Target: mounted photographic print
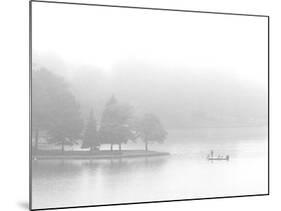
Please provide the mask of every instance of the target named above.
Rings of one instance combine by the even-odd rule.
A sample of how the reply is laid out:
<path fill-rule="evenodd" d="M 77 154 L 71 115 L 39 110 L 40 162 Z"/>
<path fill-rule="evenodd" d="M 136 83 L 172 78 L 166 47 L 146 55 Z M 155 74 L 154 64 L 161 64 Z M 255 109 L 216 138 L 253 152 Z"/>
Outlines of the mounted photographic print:
<path fill-rule="evenodd" d="M 269 195 L 268 105 L 269 45 L 269 16 L 138 7 L 59 2 L 30 1 L 30 97 L 31 101 L 30 124 L 30 209 L 66 208 L 200 199 L 264 195 Z"/>

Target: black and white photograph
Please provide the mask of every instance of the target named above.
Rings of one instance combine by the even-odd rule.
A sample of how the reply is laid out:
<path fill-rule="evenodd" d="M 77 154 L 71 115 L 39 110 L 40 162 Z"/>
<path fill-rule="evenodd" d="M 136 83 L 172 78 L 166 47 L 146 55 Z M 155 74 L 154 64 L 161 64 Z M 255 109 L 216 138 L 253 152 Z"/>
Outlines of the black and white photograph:
<path fill-rule="evenodd" d="M 265 195 L 269 194 L 269 50 L 268 17 L 261 15 L 249 15 L 138 7 L 90 4 L 77 4 L 30 1 L 30 85 L 31 110 L 30 115 L 30 200 L 31 209 L 61 208 L 202 199 L 243 196 Z"/>

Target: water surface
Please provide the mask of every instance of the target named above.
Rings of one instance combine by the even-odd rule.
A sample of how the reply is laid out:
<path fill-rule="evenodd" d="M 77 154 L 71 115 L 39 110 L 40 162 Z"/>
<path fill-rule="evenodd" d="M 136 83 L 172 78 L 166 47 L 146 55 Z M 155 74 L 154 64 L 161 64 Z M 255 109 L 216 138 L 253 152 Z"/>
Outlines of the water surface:
<path fill-rule="evenodd" d="M 227 196 L 259 194 L 267 193 L 267 132 L 263 127 L 249 132 L 249 129 L 221 129 L 217 129 L 186 131 L 170 131 L 168 140 L 163 144 L 154 144 L 150 145 L 151 150 L 171 152 L 171 156 L 140 158 L 128 158 L 105 160 L 45 160 L 33 161 L 33 179 L 32 184 L 33 208 L 93 205 L 164 200 Z M 230 161 L 208 161 L 206 157 L 210 150 L 214 150 L 216 154 L 230 155 Z M 124 149 L 138 149 L 143 148 L 143 143 L 124 145 Z"/>

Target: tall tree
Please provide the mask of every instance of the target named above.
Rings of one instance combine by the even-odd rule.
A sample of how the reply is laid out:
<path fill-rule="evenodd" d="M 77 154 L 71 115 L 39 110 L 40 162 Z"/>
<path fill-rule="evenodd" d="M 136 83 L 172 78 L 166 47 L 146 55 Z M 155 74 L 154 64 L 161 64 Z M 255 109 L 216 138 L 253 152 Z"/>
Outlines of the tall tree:
<path fill-rule="evenodd" d="M 86 128 L 84 134 L 83 138 L 83 142 L 81 148 L 90 148 L 91 151 L 96 150 L 97 148 L 100 144 L 98 139 L 97 128 L 96 120 L 94 117 L 93 112 L 91 109 L 89 116 L 89 117 Z"/>
<path fill-rule="evenodd" d="M 135 138 L 133 131 L 131 129 L 130 124 L 130 120 L 132 116 L 132 107 L 122 104 L 118 103 L 118 102 L 114 96 L 112 96 L 110 100 L 106 103 L 106 106 L 102 116 L 99 133 L 99 137 L 102 143 L 111 145 L 111 150 L 113 150 L 113 145 L 118 143 L 119 147 L 119 151 L 121 148 L 122 143 L 127 143 L 128 140 L 134 140 Z"/>
<path fill-rule="evenodd" d="M 167 135 L 167 133 L 161 123 L 158 117 L 152 114 L 145 114 L 142 118 L 141 117 L 137 123 L 136 130 L 139 138 L 141 138 L 145 144 L 145 150 L 148 151 L 148 143 L 151 142 L 156 142 L 160 143 L 164 141 Z"/>
<path fill-rule="evenodd" d="M 43 68 L 38 68 L 36 69 L 32 69 L 32 82 L 31 80 L 32 88 L 32 95 L 31 99 L 32 114 L 31 112 L 32 120 L 32 135 L 36 137 L 34 137 L 35 142 L 34 147 L 34 153 L 38 150 L 40 134 L 42 132 L 46 132 L 51 124 L 51 118 L 53 102 L 52 101 L 49 89 L 49 84 L 50 82 L 51 84 L 55 77 L 52 73 Z"/>
<path fill-rule="evenodd" d="M 80 115 L 79 106 L 74 97 L 70 91 L 68 84 L 64 80 L 64 79 L 45 69 L 42 68 L 33 72 L 32 83 L 32 128 L 35 133 L 35 148 L 37 147 L 36 142 L 38 146 L 38 141 L 36 137 L 38 137 L 38 133 L 41 129 L 46 131 L 49 136 L 49 141 L 58 144 L 62 145 L 62 152 L 66 144 L 70 145 L 74 144 L 76 140 L 80 138 L 80 134 L 83 126 L 83 122 Z"/>
<path fill-rule="evenodd" d="M 51 140 L 55 143 L 61 146 L 62 153 L 65 149 L 65 145 L 71 145 L 75 144 L 77 139 L 81 138 L 81 133 L 83 126 L 83 121 L 81 117 L 80 111 L 80 107 L 71 92 L 69 91 L 68 86 L 61 86 L 59 90 L 54 90 L 54 93 L 52 95 L 52 99 L 55 104 L 52 110 L 52 123 L 47 133 L 53 138 Z"/>

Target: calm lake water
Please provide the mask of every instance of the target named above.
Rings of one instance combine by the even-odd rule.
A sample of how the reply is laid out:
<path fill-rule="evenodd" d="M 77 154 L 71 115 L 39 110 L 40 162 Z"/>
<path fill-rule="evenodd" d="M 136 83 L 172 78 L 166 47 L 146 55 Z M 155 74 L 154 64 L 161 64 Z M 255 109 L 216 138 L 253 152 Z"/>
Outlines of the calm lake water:
<path fill-rule="evenodd" d="M 150 150 L 171 152 L 170 156 L 144 158 L 127 158 L 107 160 L 41 160 L 33 161 L 32 165 L 33 175 L 32 186 L 33 208 L 93 205 L 164 200 L 227 196 L 261 194 L 267 192 L 267 128 L 261 127 L 259 128 L 231 128 L 209 129 L 195 129 L 183 131 L 169 131 L 169 136 L 164 144 L 150 144 Z M 230 161 L 208 161 L 206 157 L 210 150 L 214 150 L 215 154 L 230 155 Z M 144 148 L 143 143 L 123 145 L 123 149 L 137 149 Z"/>

